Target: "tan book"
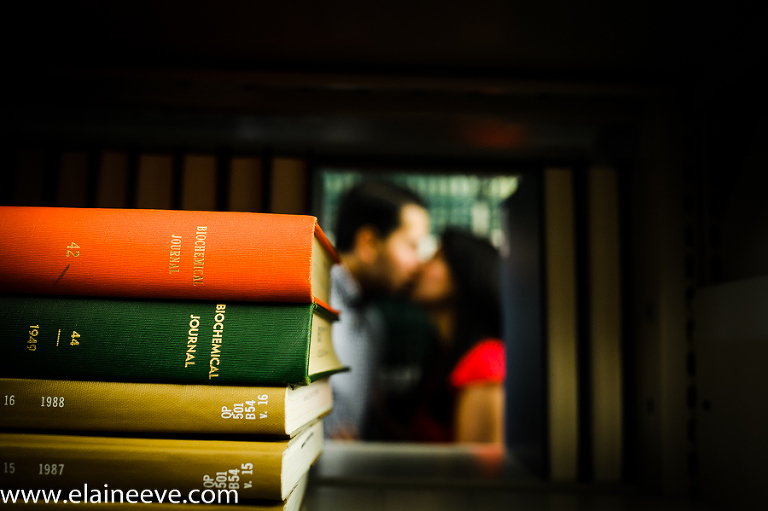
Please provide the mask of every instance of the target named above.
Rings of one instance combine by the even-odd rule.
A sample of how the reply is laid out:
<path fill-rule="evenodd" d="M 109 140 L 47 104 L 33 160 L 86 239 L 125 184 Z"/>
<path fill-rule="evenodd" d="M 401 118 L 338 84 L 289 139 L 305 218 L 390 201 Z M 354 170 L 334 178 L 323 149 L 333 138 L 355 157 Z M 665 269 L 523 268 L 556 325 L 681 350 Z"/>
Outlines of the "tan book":
<path fill-rule="evenodd" d="M 141 496 L 142 492 L 176 497 L 186 501 L 230 498 L 230 502 L 260 499 L 284 501 L 319 455 L 323 444 L 322 424 L 317 420 L 290 440 L 274 441 L 242 441 L 109 437 L 6 433 L 0 434 L 0 450 L 3 454 L 3 465 L 0 469 L 0 488 L 36 490 L 60 489 L 68 495 L 67 500 L 114 501 L 116 497 Z"/>
<path fill-rule="evenodd" d="M 257 212 L 262 210 L 263 182 L 263 171 L 260 158 L 246 157 L 236 157 L 231 159 L 230 170 L 229 196 L 228 199 L 230 211 L 253 212 Z"/>
<path fill-rule="evenodd" d="M 173 155 L 140 154 L 139 159 L 136 186 L 136 197 L 134 207 L 149 209 L 171 209 L 173 205 Z"/>
<path fill-rule="evenodd" d="M 216 158 L 212 155 L 185 155 L 183 161 L 183 172 L 181 182 L 181 209 L 188 210 L 194 210 L 211 211 L 216 210 L 216 164 Z"/>
<path fill-rule="evenodd" d="M 310 422 L 329 412 L 332 404 L 331 390 L 327 378 L 302 386 L 266 387 L 132 383 L 5 378 L 0 378 L 0 427 L 8 429 L 135 433 L 159 433 L 248 434 L 290 437 Z"/>

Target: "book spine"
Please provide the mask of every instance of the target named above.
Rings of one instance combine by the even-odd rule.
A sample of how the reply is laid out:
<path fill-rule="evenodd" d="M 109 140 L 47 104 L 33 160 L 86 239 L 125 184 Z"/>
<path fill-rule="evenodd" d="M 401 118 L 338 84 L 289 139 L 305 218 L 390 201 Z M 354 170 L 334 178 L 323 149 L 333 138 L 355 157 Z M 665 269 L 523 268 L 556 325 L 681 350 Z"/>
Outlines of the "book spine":
<path fill-rule="evenodd" d="M 316 236 L 335 261 L 335 253 L 312 216 L 230 212 L 28 207 L 2 206 L 0 210 L 0 235 L 6 244 L 0 269 L 0 292 L 5 293 L 179 299 L 263 301 L 308 303 L 312 301 L 311 266 L 313 243 Z"/>
<path fill-rule="evenodd" d="M 4 353 L 0 360 L 0 372 L 4 377 L 73 380 L 117 381 L 158 383 L 255 385 L 274 386 L 309 383 L 308 372 L 309 347 L 314 304 L 289 304 L 223 303 L 196 301 L 189 302 L 29 296 L 0 297 L 0 308 L 6 333 L 0 341 Z"/>
<path fill-rule="evenodd" d="M 0 474 L 0 488 L 41 489 L 59 489 L 71 496 L 71 490 L 79 490 L 78 499 L 81 503 L 87 493 L 90 502 L 110 501 L 111 490 L 122 492 L 123 499 L 128 491 L 156 490 L 160 493 L 176 490 L 185 498 L 192 490 L 198 490 L 197 501 L 204 490 L 233 490 L 229 495 L 233 499 L 236 491 L 238 501 L 248 499 L 265 499 L 282 500 L 282 465 L 286 442 L 260 442 L 80 436 L 32 434 L 6 434 L 0 434 L 0 446 L 7 469 Z"/>
<path fill-rule="evenodd" d="M 51 430 L 100 432 L 238 434 L 285 436 L 286 387 L 255 387 L 198 385 L 151 384 L 0 378 L 0 427 L 23 430 Z"/>

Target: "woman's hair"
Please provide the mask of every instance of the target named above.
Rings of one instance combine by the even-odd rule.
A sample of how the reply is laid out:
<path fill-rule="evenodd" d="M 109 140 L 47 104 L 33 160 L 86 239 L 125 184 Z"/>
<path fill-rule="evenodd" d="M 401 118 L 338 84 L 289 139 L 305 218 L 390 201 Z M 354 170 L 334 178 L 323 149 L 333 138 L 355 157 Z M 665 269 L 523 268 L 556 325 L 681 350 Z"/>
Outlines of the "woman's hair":
<path fill-rule="evenodd" d="M 454 358 L 458 359 L 475 343 L 485 338 L 501 338 L 500 289 L 500 258 L 498 250 L 488 241 L 469 232 L 455 228 L 447 228 L 441 236 L 441 248 L 454 282 L 456 306 L 456 325 L 453 346 Z"/>

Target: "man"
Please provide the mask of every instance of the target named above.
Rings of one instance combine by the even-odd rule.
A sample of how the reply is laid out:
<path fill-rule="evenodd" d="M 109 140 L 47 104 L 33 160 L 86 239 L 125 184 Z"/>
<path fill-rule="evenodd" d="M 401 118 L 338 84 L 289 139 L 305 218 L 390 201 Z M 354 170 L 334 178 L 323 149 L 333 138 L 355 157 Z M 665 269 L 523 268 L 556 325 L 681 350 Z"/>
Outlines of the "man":
<path fill-rule="evenodd" d="M 333 412 L 325 420 L 325 436 L 340 439 L 359 439 L 364 435 L 374 381 L 377 375 L 378 361 L 383 345 L 384 327 L 380 314 L 369 304 L 373 298 L 407 293 L 420 266 L 419 248 L 429 231 L 429 219 L 424 202 L 414 193 L 397 185 L 380 181 L 366 181 L 352 188 L 341 200 L 336 227 L 336 245 L 342 263 L 332 269 L 331 305 L 341 311 L 341 320 L 334 324 L 332 334 L 336 352 L 342 362 L 351 367 L 351 372 L 334 375 L 331 379 L 334 396 Z"/>

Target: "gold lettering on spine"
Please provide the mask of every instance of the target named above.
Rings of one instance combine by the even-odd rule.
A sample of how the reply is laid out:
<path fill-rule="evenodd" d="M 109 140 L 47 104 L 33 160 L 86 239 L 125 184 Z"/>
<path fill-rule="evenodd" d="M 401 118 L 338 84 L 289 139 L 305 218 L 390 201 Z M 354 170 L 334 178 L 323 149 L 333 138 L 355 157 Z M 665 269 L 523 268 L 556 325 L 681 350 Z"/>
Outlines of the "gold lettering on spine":
<path fill-rule="evenodd" d="M 211 352 L 209 376 L 209 380 L 219 376 L 218 372 L 220 365 L 221 346 L 223 339 L 224 324 L 226 308 L 226 304 L 217 304 L 213 328 L 211 348 Z"/>
<path fill-rule="evenodd" d="M 198 226 L 195 236 L 193 263 L 193 285 L 203 285 L 203 272 L 205 260 L 205 253 L 207 234 L 207 226 Z"/>
<path fill-rule="evenodd" d="M 200 324 L 199 320 L 201 316 L 190 315 L 189 327 L 187 341 L 187 347 L 185 364 L 185 368 L 195 364 L 194 360 L 196 351 L 198 333 Z"/>
<path fill-rule="evenodd" d="M 179 272 L 179 267 L 181 251 L 181 242 L 182 236 L 178 235 L 172 235 L 169 260 L 169 274 L 175 273 Z"/>

